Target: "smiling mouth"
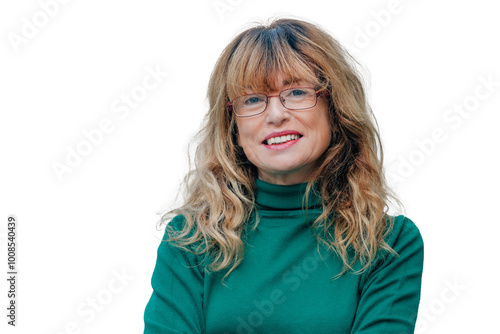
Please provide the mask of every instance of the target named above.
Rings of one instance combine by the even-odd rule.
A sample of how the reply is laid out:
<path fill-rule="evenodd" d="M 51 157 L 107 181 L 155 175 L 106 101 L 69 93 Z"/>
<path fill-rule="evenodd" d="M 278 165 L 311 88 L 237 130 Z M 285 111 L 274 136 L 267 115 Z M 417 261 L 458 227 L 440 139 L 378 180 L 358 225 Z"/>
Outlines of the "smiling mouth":
<path fill-rule="evenodd" d="M 270 138 L 268 139 L 263 141 L 263 144 L 268 145 L 276 145 L 285 143 L 292 140 L 296 140 L 302 137 L 302 135 L 296 134 L 291 134 L 287 135 Z"/>

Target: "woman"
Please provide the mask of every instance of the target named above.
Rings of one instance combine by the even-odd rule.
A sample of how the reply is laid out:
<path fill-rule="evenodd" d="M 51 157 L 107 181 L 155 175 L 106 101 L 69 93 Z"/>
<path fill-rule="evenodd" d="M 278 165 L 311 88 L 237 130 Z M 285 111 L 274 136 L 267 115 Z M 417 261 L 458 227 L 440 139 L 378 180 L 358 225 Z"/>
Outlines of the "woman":
<path fill-rule="evenodd" d="M 418 229 L 412 221 L 403 215 L 391 216 L 387 214 L 389 197 L 401 204 L 387 186 L 383 173 L 381 141 L 360 78 L 348 53 L 328 34 L 316 25 L 294 19 L 278 19 L 268 25 L 257 26 L 240 33 L 223 51 L 212 73 L 208 90 L 210 109 L 198 137 L 200 141 L 195 154 L 195 168 L 186 177 L 186 198 L 183 206 L 164 215 L 161 222 L 169 220 L 165 234 L 167 240 L 159 245 L 157 262 L 152 278 L 153 293 L 144 311 L 145 333 L 413 333 L 419 304 L 423 261 L 423 242 Z"/>

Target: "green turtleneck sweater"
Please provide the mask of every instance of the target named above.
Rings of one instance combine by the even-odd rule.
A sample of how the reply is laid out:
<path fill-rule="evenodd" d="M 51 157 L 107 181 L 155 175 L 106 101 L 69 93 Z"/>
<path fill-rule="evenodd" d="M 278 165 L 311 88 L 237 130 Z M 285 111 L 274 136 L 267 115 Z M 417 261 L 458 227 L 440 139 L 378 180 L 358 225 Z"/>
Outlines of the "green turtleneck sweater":
<path fill-rule="evenodd" d="M 161 242 L 158 249 L 156 265 L 151 280 L 153 292 L 144 312 L 145 333 L 206 333 L 210 334 L 249 333 L 317 333 L 351 333 L 394 334 L 413 333 L 419 304 L 423 263 L 423 241 L 416 225 L 402 214 L 396 217 L 393 230 L 386 240 L 399 256 L 378 257 L 369 270 L 361 274 L 348 273 L 335 280 L 330 279 L 341 271 L 342 261 L 322 245 L 318 245 L 309 227 L 322 211 L 320 197 L 310 196 L 307 213 L 307 220 L 302 204 L 306 183 L 286 186 L 267 183 L 257 178 L 256 185 L 256 207 L 261 220 L 255 230 L 248 229 L 243 238 L 245 249 L 244 260 L 226 278 L 225 287 L 220 280 L 231 267 L 219 272 L 209 272 L 203 268 L 203 255 L 195 255 L 184 251 L 166 242 Z M 184 221 L 183 216 L 177 216 L 169 223 L 176 230 L 180 229 Z"/>

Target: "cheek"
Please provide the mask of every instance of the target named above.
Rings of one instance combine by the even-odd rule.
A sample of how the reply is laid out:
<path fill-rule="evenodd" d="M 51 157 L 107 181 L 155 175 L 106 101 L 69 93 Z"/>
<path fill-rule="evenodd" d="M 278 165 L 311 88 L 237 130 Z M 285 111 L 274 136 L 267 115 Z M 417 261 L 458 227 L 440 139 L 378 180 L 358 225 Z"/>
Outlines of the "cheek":
<path fill-rule="evenodd" d="M 325 126 L 322 132 L 322 140 L 329 143 L 331 140 L 332 133 L 330 128 L 329 126 Z M 326 124 L 328 124 L 327 122 Z"/>
<path fill-rule="evenodd" d="M 330 143 L 331 139 L 331 133 L 328 127 L 323 126 L 322 124 L 321 126 L 317 128 L 316 146 L 317 150 L 319 150 L 323 151 L 327 149 Z"/>
<path fill-rule="evenodd" d="M 246 147 L 252 144 L 256 139 L 256 132 L 255 127 L 252 123 L 251 120 L 242 120 L 246 122 L 238 122 L 237 125 L 237 144 L 242 147 Z"/>
<path fill-rule="evenodd" d="M 236 135 L 237 145 L 242 148 L 246 155 L 248 156 L 249 150 L 249 141 L 247 129 L 244 127 L 242 128 L 238 128 L 237 137 Z"/>
<path fill-rule="evenodd" d="M 330 143 L 332 135 L 332 131 L 330 127 L 329 118 L 327 113 L 325 112 L 321 118 L 321 120 L 319 124 L 318 125 L 318 130 L 320 145 L 323 146 L 328 146 Z"/>

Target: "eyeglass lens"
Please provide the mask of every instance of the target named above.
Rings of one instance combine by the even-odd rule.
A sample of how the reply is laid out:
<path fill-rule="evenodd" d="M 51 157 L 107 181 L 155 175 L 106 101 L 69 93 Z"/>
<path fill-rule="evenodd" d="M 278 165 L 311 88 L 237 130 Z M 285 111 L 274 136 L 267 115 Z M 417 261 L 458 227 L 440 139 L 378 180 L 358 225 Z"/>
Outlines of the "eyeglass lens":
<path fill-rule="evenodd" d="M 312 88 L 305 88 L 300 87 L 296 88 L 292 88 L 282 91 L 279 95 L 280 101 L 285 108 L 292 110 L 297 110 L 310 108 L 315 106 L 317 99 L 316 91 Z M 236 114 L 243 116 L 248 116 L 261 113 L 266 109 L 269 97 L 263 94 L 251 94 L 238 97 L 233 100 L 233 107 Z"/>

